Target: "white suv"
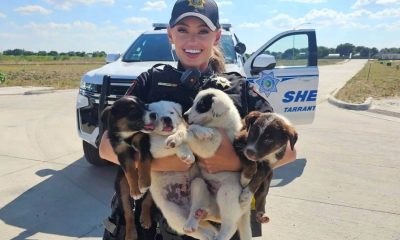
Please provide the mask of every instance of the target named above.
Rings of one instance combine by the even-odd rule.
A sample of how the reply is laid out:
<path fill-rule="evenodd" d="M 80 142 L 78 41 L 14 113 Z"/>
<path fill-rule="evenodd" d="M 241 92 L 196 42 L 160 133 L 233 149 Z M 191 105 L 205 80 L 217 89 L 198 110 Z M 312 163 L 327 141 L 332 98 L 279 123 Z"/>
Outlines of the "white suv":
<path fill-rule="evenodd" d="M 253 86 L 255 91 L 261 96 L 267 98 L 276 112 L 284 115 L 296 124 L 307 124 L 313 121 L 316 105 L 318 82 L 319 76 L 317 64 L 317 52 L 316 35 L 314 30 L 293 30 L 281 33 L 270 40 L 254 53 L 246 61 L 244 57 L 245 47 L 231 30 L 231 24 L 222 24 L 222 34 L 220 46 L 224 54 L 227 71 L 236 71 L 246 76 Z M 136 77 L 159 62 L 177 66 L 177 57 L 168 41 L 166 24 L 153 24 L 154 29 L 144 33 L 137 38 L 124 54 L 111 54 L 107 56 L 106 65 L 88 72 L 82 78 L 76 105 L 77 111 L 78 134 L 82 138 L 85 157 L 87 161 L 95 165 L 101 165 L 107 162 L 99 158 L 97 146 L 98 137 L 102 127 L 99 120 L 101 110 L 107 105 L 112 104 L 115 100 L 124 95 L 127 89 Z"/>

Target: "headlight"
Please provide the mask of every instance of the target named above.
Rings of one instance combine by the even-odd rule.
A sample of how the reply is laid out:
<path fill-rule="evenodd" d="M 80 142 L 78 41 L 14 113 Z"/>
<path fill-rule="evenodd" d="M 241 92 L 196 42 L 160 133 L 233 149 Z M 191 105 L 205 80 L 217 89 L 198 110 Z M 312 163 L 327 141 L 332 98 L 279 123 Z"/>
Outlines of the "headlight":
<path fill-rule="evenodd" d="M 89 83 L 88 83 L 83 80 L 81 80 L 80 85 L 80 89 L 87 91 L 94 92 L 94 93 L 98 93 L 99 92 L 98 90 L 98 86 L 97 84 Z"/>

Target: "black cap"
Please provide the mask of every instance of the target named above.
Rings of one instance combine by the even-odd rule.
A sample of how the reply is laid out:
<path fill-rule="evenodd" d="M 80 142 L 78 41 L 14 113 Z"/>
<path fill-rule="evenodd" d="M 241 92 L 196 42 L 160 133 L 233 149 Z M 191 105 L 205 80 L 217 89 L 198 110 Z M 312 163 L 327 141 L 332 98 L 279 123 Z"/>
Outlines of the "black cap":
<path fill-rule="evenodd" d="M 211 0 L 177 0 L 173 8 L 170 21 L 169 23 L 170 27 L 173 27 L 180 21 L 184 18 L 190 16 L 199 18 L 213 31 L 220 28 L 219 19 L 218 7 L 215 1 Z"/>

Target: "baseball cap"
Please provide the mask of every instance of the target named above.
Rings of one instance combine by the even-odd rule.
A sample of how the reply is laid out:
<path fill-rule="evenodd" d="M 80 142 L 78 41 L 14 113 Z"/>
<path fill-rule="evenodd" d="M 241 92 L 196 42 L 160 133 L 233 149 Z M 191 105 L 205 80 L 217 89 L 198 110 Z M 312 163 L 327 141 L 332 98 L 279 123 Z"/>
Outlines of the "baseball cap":
<path fill-rule="evenodd" d="M 173 27 L 181 20 L 186 17 L 190 17 L 190 16 L 199 18 L 213 31 L 220 28 L 219 19 L 218 7 L 215 1 L 211 0 L 177 0 L 173 8 L 170 21 L 169 23 L 170 27 Z"/>

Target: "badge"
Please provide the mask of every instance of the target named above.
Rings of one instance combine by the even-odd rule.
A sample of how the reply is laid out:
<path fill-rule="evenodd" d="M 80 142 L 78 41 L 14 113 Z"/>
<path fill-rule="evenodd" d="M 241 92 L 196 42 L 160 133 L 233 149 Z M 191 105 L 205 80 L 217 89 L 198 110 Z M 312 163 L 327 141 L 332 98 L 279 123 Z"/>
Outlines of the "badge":
<path fill-rule="evenodd" d="M 223 89 L 231 87 L 231 82 L 227 79 L 223 77 L 219 76 L 218 76 L 211 78 L 211 82 L 217 86 L 217 87 L 221 87 Z"/>
<path fill-rule="evenodd" d="M 191 6 L 197 9 L 198 8 L 204 8 L 205 1 L 203 0 L 188 0 L 189 4 L 189 6 Z"/>
<path fill-rule="evenodd" d="M 278 92 L 276 85 L 280 82 L 280 78 L 275 78 L 273 71 L 269 73 L 261 72 L 259 76 L 259 78 L 253 79 L 248 79 L 249 83 L 253 90 L 254 91 L 263 97 L 269 97 L 269 95 L 273 92 Z"/>

